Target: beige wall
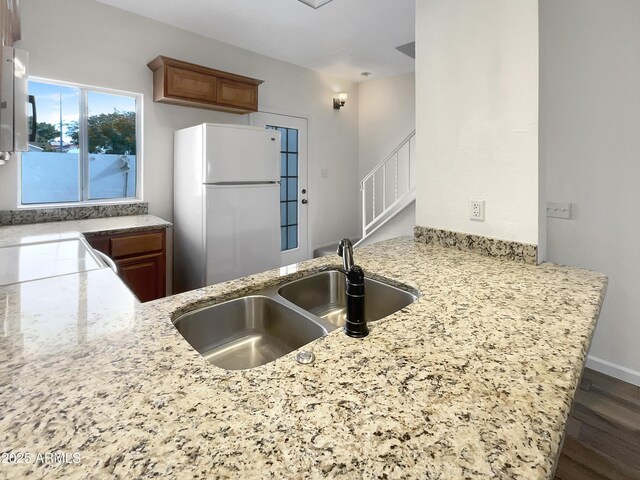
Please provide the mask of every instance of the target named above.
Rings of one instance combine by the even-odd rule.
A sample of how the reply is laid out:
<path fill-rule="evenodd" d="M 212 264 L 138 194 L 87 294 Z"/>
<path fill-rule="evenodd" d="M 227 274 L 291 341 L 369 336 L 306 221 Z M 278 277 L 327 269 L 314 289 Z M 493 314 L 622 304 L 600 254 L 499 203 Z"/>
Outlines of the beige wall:
<path fill-rule="evenodd" d="M 538 1 L 488 0 L 421 0 L 416 3 L 416 115 L 417 141 L 417 224 L 425 226 L 481 235 L 534 244 L 538 244 Z M 485 222 L 470 221 L 469 202 L 472 198 L 486 201 Z"/>
<path fill-rule="evenodd" d="M 360 84 L 359 95 L 359 178 L 360 180 L 395 149 L 415 128 L 415 73 L 367 81 Z"/>
<path fill-rule="evenodd" d="M 366 81 L 360 84 L 359 93 L 359 180 L 363 179 L 375 166 L 386 158 L 415 128 L 415 73 Z M 368 239 L 364 244 L 404 235 L 412 235 L 415 218 L 415 204 L 412 204 Z M 359 201 L 360 211 L 359 218 L 362 219 L 362 197 Z"/>
<path fill-rule="evenodd" d="M 640 249 L 638 241 L 640 234 L 640 163 L 639 159 L 640 145 L 640 2 L 624 0 L 540 0 L 540 49 L 541 71 L 540 97 L 541 156 L 547 171 L 547 196 L 549 201 L 573 203 L 573 216 L 571 220 L 548 218 L 548 258 L 552 261 L 600 271 L 609 276 L 609 287 L 590 351 L 588 366 L 640 385 L 639 313 L 640 309 Z"/>

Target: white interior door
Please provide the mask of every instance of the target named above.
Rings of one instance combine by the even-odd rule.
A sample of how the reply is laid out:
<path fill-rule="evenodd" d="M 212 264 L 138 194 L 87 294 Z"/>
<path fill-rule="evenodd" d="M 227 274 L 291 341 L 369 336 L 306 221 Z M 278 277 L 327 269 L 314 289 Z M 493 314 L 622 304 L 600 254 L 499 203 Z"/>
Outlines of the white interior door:
<path fill-rule="evenodd" d="M 251 115 L 251 125 L 267 128 L 276 129 L 281 133 L 281 146 L 280 150 L 281 166 L 280 205 L 280 229 L 281 265 L 284 266 L 309 259 L 308 238 L 308 201 L 309 197 L 307 183 L 307 119 L 298 117 L 276 114 L 259 112 Z"/>

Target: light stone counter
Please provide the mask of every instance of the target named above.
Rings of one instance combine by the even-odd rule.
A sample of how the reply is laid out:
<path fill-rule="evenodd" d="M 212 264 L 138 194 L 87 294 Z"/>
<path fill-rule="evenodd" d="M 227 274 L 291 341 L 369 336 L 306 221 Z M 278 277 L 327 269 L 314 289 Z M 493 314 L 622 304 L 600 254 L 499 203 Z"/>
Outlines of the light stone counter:
<path fill-rule="evenodd" d="M 6 245 L 14 245 L 33 241 L 32 237 L 36 236 L 47 235 L 54 239 L 57 235 L 64 239 L 69 232 L 75 232 L 97 234 L 108 234 L 140 231 L 154 229 L 169 228 L 172 224 L 155 216 L 146 214 L 76 220 L 70 220 L 28 224 L 0 226 L 0 247 Z"/>
<path fill-rule="evenodd" d="M 110 271 L 103 269 L 60 280 L 33 282 L 0 290 L 0 317 L 4 322 L 4 347 L 0 351 L 0 452 L 30 453 L 31 465 L 0 464 L 0 478 L 143 478 L 391 478 L 494 478 L 551 479 L 563 431 L 606 288 L 606 279 L 602 274 L 548 264 L 537 267 L 419 243 L 405 237 L 355 250 L 355 259 L 369 275 L 392 279 L 422 291 L 422 297 L 409 307 L 372 325 L 369 337 L 353 340 L 337 330 L 305 347 L 316 354 L 316 362 L 308 367 L 295 363 L 293 353 L 267 365 L 245 371 L 226 371 L 209 364 L 185 342 L 171 323 L 172 315 L 335 265 L 338 257 L 326 257 L 138 306 Z M 49 452 L 67 453 L 68 464 L 36 463 L 37 455 Z"/>

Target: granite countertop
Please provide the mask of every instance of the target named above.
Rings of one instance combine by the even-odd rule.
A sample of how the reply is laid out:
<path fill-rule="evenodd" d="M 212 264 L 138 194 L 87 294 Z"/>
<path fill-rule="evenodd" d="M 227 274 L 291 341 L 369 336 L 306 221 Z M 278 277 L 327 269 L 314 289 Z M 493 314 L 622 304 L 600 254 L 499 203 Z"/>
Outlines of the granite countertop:
<path fill-rule="evenodd" d="M 269 364 L 247 371 L 226 371 L 207 363 L 175 330 L 171 319 L 179 313 L 336 265 L 337 256 L 327 257 L 139 305 L 108 269 L 82 273 L 63 282 L 32 282 L 0 289 L 0 316 L 4 321 L 4 348 L 0 349 L 0 452 L 30 452 L 30 464 L 0 464 L 0 475 L 5 478 L 91 478 L 104 477 L 241 478 L 500 478 L 551 479 L 566 421 L 606 288 L 606 276 L 592 272 L 549 264 L 536 267 L 416 242 L 407 237 L 356 249 L 355 258 L 369 276 L 388 278 L 419 290 L 423 294 L 415 303 L 371 326 L 371 334 L 363 339 L 351 339 L 338 330 L 304 347 L 317 355 L 314 365 L 303 366 L 294 361 L 294 352 Z M 45 461 L 47 452 L 66 454 L 65 461 Z"/>
<path fill-rule="evenodd" d="M 50 235 L 53 239 L 56 234 L 63 236 L 69 232 L 79 232 L 85 234 L 108 234 L 130 232 L 171 227 L 171 223 L 152 215 L 145 214 L 141 215 L 134 215 L 76 220 L 69 220 L 39 223 L 15 225 L 0 226 L 0 246 L 17 244 L 31 241 L 30 237 L 38 235 Z"/>

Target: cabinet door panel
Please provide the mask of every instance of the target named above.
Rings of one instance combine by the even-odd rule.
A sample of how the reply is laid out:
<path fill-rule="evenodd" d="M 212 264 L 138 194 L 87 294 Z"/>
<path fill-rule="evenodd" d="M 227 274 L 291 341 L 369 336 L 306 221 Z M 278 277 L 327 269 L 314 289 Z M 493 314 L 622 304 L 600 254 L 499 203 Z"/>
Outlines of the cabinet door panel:
<path fill-rule="evenodd" d="M 217 78 L 209 75 L 174 67 L 167 67 L 167 95 L 174 96 L 201 101 L 212 102 L 216 101 L 216 91 Z"/>
<path fill-rule="evenodd" d="M 165 275 L 164 274 L 164 253 L 156 254 L 130 258 L 116 261 L 119 271 L 119 275 L 138 298 L 142 302 L 150 301 L 164 296 Z"/>
<path fill-rule="evenodd" d="M 218 83 L 217 102 L 220 103 L 244 108 L 255 111 L 257 108 L 258 86 L 221 78 Z"/>

